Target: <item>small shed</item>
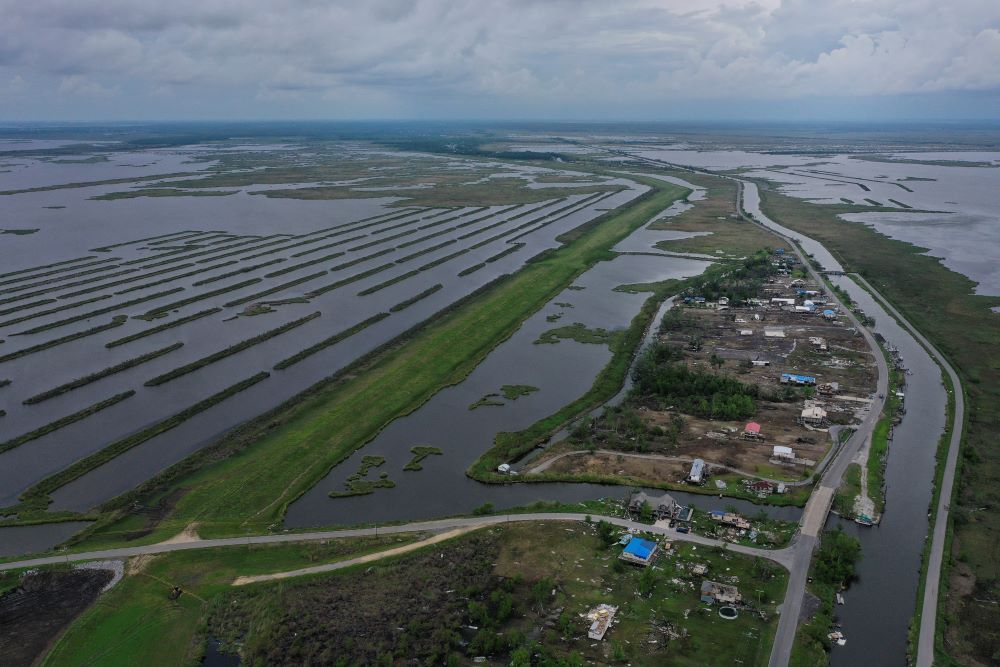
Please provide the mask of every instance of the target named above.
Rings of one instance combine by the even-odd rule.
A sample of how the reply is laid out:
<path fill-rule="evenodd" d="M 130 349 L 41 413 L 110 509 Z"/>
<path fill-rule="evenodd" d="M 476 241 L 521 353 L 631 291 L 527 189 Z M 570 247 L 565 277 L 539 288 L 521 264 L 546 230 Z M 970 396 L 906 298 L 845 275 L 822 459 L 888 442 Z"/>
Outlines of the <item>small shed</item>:
<path fill-rule="evenodd" d="M 705 462 L 701 459 L 694 459 L 688 479 L 690 483 L 699 484 L 703 482 L 705 475 Z"/>
<path fill-rule="evenodd" d="M 825 309 L 822 314 L 825 319 L 830 320 L 836 319 L 836 311 L 829 309 Z"/>

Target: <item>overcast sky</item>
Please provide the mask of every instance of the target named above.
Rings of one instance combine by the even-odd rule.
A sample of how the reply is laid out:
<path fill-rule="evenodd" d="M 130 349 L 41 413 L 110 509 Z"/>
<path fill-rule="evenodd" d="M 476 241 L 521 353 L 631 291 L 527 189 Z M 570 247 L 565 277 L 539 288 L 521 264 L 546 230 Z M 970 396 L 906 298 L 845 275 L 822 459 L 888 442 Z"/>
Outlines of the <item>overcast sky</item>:
<path fill-rule="evenodd" d="M 1000 118 L 1000 0 L 505 0 L 57 0 L 0 0 L 0 118 L 8 120 L 286 118 L 737 119 Z"/>

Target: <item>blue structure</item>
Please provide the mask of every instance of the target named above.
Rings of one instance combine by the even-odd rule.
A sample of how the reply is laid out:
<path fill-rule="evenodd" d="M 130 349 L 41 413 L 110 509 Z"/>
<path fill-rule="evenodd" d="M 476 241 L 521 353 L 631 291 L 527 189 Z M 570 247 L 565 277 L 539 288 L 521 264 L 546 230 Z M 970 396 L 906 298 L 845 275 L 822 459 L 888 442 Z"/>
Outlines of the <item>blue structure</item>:
<path fill-rule="evenodd" d="M 656 543 L 642 538 L 633 537 L 623 551 L 621 558 L 628 561 L 645 565 L 649 562 L 657 547 Z"/>
<path fill-rule="evenodd" d="M 787 384 L 808 385 L 816 385 L 816 378 L 812 376 L 807 376 L 789 373 L 781 373 L 781 383 Z"/>
<path fill-rule="evenodd" d="M 823 317 L 829 319 L 835 319 L 836 315 L 835 311 L 830 309 L 825 309 L 823 312 Z"/>

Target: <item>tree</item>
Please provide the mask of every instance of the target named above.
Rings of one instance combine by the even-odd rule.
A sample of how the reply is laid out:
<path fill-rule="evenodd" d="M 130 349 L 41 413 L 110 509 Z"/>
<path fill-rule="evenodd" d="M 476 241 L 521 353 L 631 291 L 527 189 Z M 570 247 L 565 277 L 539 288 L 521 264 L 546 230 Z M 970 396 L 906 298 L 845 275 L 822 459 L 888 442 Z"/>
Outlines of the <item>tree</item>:
<path fill-rule="evenodd" d="M 643 501 L 642 505 L 640 509 L 640 520 L 645 523 L 650 523 L 653 518 L 653 513 L 652 508 L 648 501 Z"/>

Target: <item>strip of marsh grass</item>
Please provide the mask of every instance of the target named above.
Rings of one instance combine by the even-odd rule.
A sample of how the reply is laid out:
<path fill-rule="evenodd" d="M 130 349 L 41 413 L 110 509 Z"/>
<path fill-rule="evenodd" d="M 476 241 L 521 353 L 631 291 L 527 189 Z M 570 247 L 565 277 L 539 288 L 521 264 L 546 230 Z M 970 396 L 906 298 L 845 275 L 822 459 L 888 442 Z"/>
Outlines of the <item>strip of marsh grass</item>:
<path fill-rule="evenodd" d="M 171 329 L 216 313 L 221 312 L 221 308 L 216 307 L 202 311 L 172 321 L 111 341 L 104 346 L 110 348 L 122 345 Z M 128 318 L 122 317 L 122 323 Z"/>
<path fill-rule="evenodd" d="M 183 230 L 183 231 L 153 236 L 130 241 L 116 243 L 98 247 L 91 249 L 95 252 L 108 252 L 113 248 L 129 246 L 160 239 L 166 239 L 172 237 L 176 240 L 180 238 L 186 238 L 203 233 L 193 230 Z"/>
<path fill-rule="evenodd" d="M 200 286 L 238 275 L 249 273 L 276 264 L 286 261 L 286 258 L 277 258 L 269 261 L 253 265 L 200 280 L 192 283 L 193 286 Z M 225 266 L 239 263 L 235 259 L 216 266 L 204 269 L 204 271 L 208 271 Z"/>
<path fill-rule="evenodd" d="M 35 505 L 48 504 L 48 497 L 52 492 L 104 464 L 136 446 L 145 442 L 162 433 L 174 428 L 185 421 L 234 395 L 243 391 L 269 377 L 269 373 L 262 371 L 215 394 L 139 432 L 126 437 L 106 446 L 94 454 L 78 461 L 67 468 L 43 480 L 31 488 L 22 495 L 22 500 Z"/>
<path fill-rule="evenodd" d="M 486 267 L 486 263 L 479 263 L 462 270 L 457 274 L 460 277 L 464 277 L 473 273 L 481 269 Z"/>
<path fill-rule="evenodd" d="M 265 274 L 266 279 L 276 277 L 327 261 L 343 256 L 344 252 L 338 252 L 317 258 L 286 267 L 282 269 Z"/>
<path fill-rule="evenodd" d="M 36 404 L 107 377 L 140 365 L 181 348 L 185 343 L 178 342 L 173 344 L 127 360 L 101 370 L 76 379 L 30 397 L 24 400 L 22 404 L 31 405 Z"/>
<path fill-rule="evenodd" d="M 506 256 L 519 251 L 525 247 L 526 243 L 515 243 L 508 248 L 491 256 L 484 260 L 487 263 L 495 262 Z"/>
<path fill-rule="evenodd" d="M 439 283 L 393 306 L 389 309 L 390 313 L 395 313 L 403 310 L 423 299 L 428 297 L 443 288 L 443 285 Z"/>
<path fill-rule="evenodd" d="M 419 274 L 420 270 L 414 270 L 402 274 L 383 282 L 358 292 L 358 296 L 365 296 L 374 293 Z"/>
<path fill-rule="evenodd" d="M 114 257 L 112 258 L 106 258 L 72 266 L 65 267 L 42 273 L 14 278 L 0 282 L 0 286 L 9 285 L 36 279 L 64 273 L 68 271 L 76 271 L 83 268 L 92 267 L 99 265 L 105 265 L 119 260 L 120 258 Z M 106 269 L 105 268 L 75 273 L 45 282 L 52 282 L 71 278 Z M 15 291 L 14 289 L 4 288 L 4 291 Z M 15 289 L 26 289 L 23 285 Z"/>
<path fill-rule="evenodd" d="M 389 313 L 380 313 L 365 320 L 319 342 L 295 354 L 280 361 L 274 366 L 274 370 L 283 370 L 307 358 L 356 334 L 379 321 L 389 316 Z"/>
<path fill-rule="evenodd" d="M 59 327 L 96 316 L 119 310 L 160 298 L 183 291 L 184 288 L 178 287 L 116 304 L 103 308 L 42 325 L 36 327 L 19 333 L 14 335 L 26 335 L 38 333 L 46 330 Z"/>
<path fill-rule="evenodd" d="M 125 289 L 116 291 L 115 294 L 119 295 L 141 290 L 168 283 L 181 279 L 198 275 L 236 263 L 235 261 L 230 261 L 208 267 L 200 267 L 192 271 L 172 276 L 155 281 L 129 287 Z M 186 266 L 195 266 L 191 264 Z"/>
<path fill-rule="evenodd" d="M 75 264 L 89 260 L 97 259 L 95 256 L 85 256 L 79 258 L 43 265 L 0 274 L 0 278 L 5 278 L 24 274 L 51 268 L 63 266 L 70 264 Z"/>
<path fill-rule="evenodd" d="M 110 323 L 93 327 L 19 350 L 0 356 L 0 363 L 8 361 L 41 351 L 66 343 L 118 327 L 124 324 L 127 320 L 127 316 L 115 316 Z"/>
<path fill-rule="evenodd" d="M 56 302 L 56 299 L 42 299 L 42 300 L 31 302 L 2 310 L 0 310 L 0 316 L 11 314 L 24 310 L 28 310 L 52 303 Z"/>
<path fill-rule="evenodd" d="M 396 263 L 387 263 L 348 277 L 320 287 L 309 292 L 306 296 L 312 298 L 347 285 L 356 282 L 394 267 Z"/>
<path fill-rule="evenodd" d="M 360 257 L 331 267 L 329 271 L 334 272 L 345 269 L 375 258 L 383 256 L 396 250 L 396 248 L 388 248 L 383 250 Z"/>
<path fill-rule="evenodd" d="M 113 295 L 108 294 L 70 303 L 63 304 L 57 307 L 20 316 L 0 323 L 0 327 L 4 327 L 9 326 L 30 320 L 68 310 L 99 301 L 110 299 Z"/>
<path fill-rule="evenodd" d="M 77 422 L 129 398 L 135 394 L 135 390 L 128 390 L 93 404 L 79 411 L 53 421 L 43 426 L 6 441 L 0 443 L 0 453 L 8 451 Z"/>
<path fill-rule="evenodd" d="M 366 237 L 363 235 L 352 237 L 306 250 L 291 254 L 290 257 L 299 257 L 340 246 Z"/>
<path fill-rule="evenodd" d="M 264 342 L 298 327 L 321 316 L 321 312 L 317 311 L 306 316 L 289 322 L 274 329 L 269 330 L 251 338 L 241 341 L 210 355 L 206 356 L 165 373 L 157 376 L 145 382 L 145 386 L 158 386 L 218 361 L 232 355 Z"/>
<path fill-rule="evenodd" d="M 396 261 L 397 264 L 401 264 L 420 256 L 430 253 L 453 244 L 457 243 L 457 240 L 448 240 L 441 243 L 434 245 L 398 259 Z"/>
<path fill-rule="evenodd" d="M 170 311 L 175 310 L 199 301 L 211 298 L 249 286 L 261 282 L 262 278 L 253 278 L 220 288 L 199 294 L 152 309 L 137 317 L 141 319 L 152 319 Z"/>
<path fill-rule="evenodd" d="M 291 288 L 304 283 L 314 280 L 328 274 L 327 270 L 323 270 L 267 289 L 244 297 L 227 302 L 223 305 L 227 307 L 231 307 L 254 301 L 259 299 Z"/>
<path fill-rule="evenodd" d="M 503 276 L 444 314 L 438 316 L 327 383 L 323 383 L 296 400 L 238 430 L 199 460 L 174 466 L 137 493 L 141 494 L 181 479 L 185 490 L 161 529 L 165 532 L 195 520 L 202 522 L 203 533 L 219 534 L 265 528 L 281 518 L 288 504 L 311 487 L 335 465 L 372 438 L 394 418 L 412 412 L 442 388 L 460 382 L 495 347 L 515 332 L 524 321 L 596 262 L 613 257 L 610 248 L 671 203 L 687 194 L 684 188 L 644 179 L 650 190 L 620 209 L 605 214 L 567 245 L 528 265 L 514 276 Z M 192 465 L 203 466 L 190 475 Z M 115 501 L 127 502 L 133 494 Z"/>

